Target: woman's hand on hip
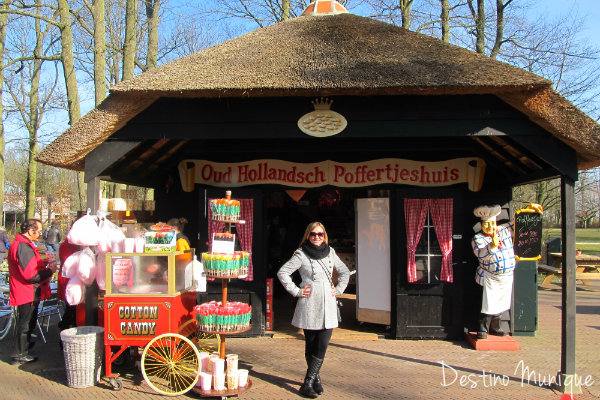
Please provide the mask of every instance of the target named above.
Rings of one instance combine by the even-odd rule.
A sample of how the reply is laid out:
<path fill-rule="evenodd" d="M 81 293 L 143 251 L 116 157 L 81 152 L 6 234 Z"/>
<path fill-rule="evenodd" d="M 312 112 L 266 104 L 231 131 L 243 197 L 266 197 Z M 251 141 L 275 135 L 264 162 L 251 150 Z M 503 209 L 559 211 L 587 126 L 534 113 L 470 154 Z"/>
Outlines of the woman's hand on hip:
<path fill-rule="evenodd" d="M 335 287 L 333 286 L 331 287 L 332 291 L 331 292 L 333 297 L 337 297 L 337 291 Z"/>
<path fill-rule="evenodd" d="M 302 297 L 309 297 L 311 293 L 311 286 L 309 285 L 302 288 Z"/>

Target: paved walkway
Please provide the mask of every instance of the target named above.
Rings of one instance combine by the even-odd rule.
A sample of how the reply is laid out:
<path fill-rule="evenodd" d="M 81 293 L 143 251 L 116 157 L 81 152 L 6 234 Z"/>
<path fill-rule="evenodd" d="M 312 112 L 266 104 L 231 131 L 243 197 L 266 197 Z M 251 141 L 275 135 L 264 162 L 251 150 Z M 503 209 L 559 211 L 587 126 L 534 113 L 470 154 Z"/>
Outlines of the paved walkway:
<path fill-rule="evenodd" d="M 539 329 L 535 337 L 517 337 L 521 350 L 509 352 L 474 351 L 464 342 L 420 340 L 333 340 L 322 369 L 322 378 L 325 389 L 322 399 L 560 399 L 562 394 L 547 385 L 549 379 L 553 379 L 560 366 L 560 311 L 561 293 L 557 288 L 539 290 Z M 48 344 L 38 343 L 31 352 L 41 358 L 38 362 L 18 367 L 9 365 L 10 342 L 0 342 L 0 399 L 7 399 L 150 399 L 159 396 L 146 385 L 140 372 L 133 367 L 123 370 L 125 388 L 117 393 L 103 382 L 94 387 L 83 389 L 67 388 L 62 354 L 59 348 L 57 330 L 52 326 Z M 252 388 L 240 395 L 239 399 L 298 399 L 297 391 L 306 368 L 303 359 L 303 341 L 296 339 L 279 339 L 263 337 L 242 339 L 228 338 L 226 352 L 239 354 L 243 365 L 251 371 Z M 578 400 L 600 399 L 600 361 L 598 355 L 598 344 L 600 337 L 600 290 L 577 290 L 577 371 L 583 382 L 583 393 L 574 396 Z M 189 393 L 176 398 L 198 398 L 197 394 Z"/>

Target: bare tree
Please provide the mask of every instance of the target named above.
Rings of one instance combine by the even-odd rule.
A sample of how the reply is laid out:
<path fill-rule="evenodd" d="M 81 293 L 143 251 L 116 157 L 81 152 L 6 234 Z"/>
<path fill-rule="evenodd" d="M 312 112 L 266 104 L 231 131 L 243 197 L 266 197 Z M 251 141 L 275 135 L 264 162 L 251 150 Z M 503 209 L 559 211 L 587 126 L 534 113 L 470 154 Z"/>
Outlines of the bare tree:
<path fill-rule="evenodd" d="M 0 14 L 0 215 L 4 215 L 3 210 L 5 188 L 5 137 L 3 112 L 4 114 L 3 105 L 3 93 L 2 88 L 4 80 L 4 54 L 8 16 L 7 12 Z M 11 0 L 5 0 L 0 6 L 0 8 L 7 10 L 10 6 Z M 3 218 L 1 219 L 0 224 L 4 223 Z"/>
<path fill-rule="evenodd" d="M 19 74 L 6 81 L 6 85 L 12 100 L 12 106 L 20 117 L 22 124 L 28 132 L 27 145 L 28 152 L 27 167 L 27 173 L 25 185 L 26 199 L 26 217 L 33 218 L 35 210 L 37 163 L 35 159 L 37 155 L 39 143 L 39 134 L 44 114 L 51 109 L 55 100 L 54 95 L 57 86 L 58 68 L 54 69 L 55 79 L 41 84 L 44 54 L 51 50 L 55 39 L 51 36 L 56 27 L 44 21 L 40 17 L 27 20 L 23 19 L 18 26 L 19 31 L 12 34 L 14 48 L 19 50 L 21 55 L 33 54 L 32 60 L 23 61 L 23 68 Z M 35 0 L 35 13 L 41 17 L 42 11 L 41 0 Z M 32 28 L 34 37 L 30 40 L 28 33 Z M 17 24 L 12 25 L 17 29 Z M 29 48 L 31 43 L 34 48 Z"/>

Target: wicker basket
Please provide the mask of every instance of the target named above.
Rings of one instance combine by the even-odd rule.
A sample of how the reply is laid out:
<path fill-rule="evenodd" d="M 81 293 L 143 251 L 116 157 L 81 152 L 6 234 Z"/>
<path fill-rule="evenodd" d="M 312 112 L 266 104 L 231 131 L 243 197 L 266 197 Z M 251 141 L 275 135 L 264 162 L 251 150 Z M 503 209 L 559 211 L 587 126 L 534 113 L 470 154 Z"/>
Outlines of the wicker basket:
<path fill-rule="evenodd" d="M 104 328 L 96 326 L 83 326 L 64 330 L 61 332 L 67 377 L 68 386 L 74 388 L 84 388 L 93 386 L 99 381 L 103 358 L 103 336 Z"/>

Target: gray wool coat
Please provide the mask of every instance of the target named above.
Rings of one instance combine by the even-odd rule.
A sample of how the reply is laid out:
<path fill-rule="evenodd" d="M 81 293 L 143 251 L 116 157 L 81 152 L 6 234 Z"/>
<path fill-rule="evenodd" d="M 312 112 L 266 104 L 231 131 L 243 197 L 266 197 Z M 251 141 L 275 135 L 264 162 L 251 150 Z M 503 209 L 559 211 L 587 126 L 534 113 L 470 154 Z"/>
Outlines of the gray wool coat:
<path fill-rule="evenodd" d="M 299 328 L 315 330 L 336 328 L 338 326 L 336 297 L 332 295 L 331 285 L 328 275 L 332 276 L 333 269 L 336 269 L 338 276 L 338 282 L 335 288 L 338 296 L 343 293 L 349 281 L 350 273 L 347 267 L 335 253 L 334 249 L 330 247 L 330 252 L 328 256 L 318 261 L 311 258 L 300 249 L 296 250 L 292 258 L 279 269 L 277 275 L 283 286 L 290 294 L 298 299 L 292 321 L 292 325 Z M 291 279 L 291 274 L 297 270 L 299 271 L 302 281 L 299 288 Z M 311 293 L 309 297 L 302 297 L 302 288 L 311 285 Z M 327 276 L 321 264 L 327 269 Z"/>

